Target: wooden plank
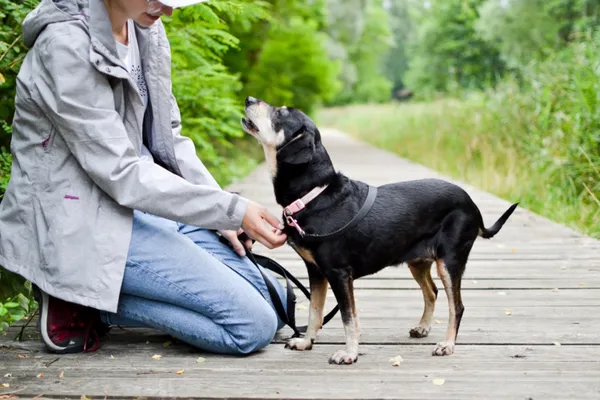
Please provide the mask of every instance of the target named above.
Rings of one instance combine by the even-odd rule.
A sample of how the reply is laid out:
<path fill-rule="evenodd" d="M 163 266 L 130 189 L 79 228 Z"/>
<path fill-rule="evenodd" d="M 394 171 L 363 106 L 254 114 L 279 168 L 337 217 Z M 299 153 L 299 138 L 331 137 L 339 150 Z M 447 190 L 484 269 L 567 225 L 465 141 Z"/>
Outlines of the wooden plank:
<path fill-rule="evenodd" d="M 161 397 L 166 396 L 216 398 L 231 397 L 234 392 L 236 398 L 287 398 L 302 399 L 325 398 L 458 398 L 491 398 L 553 398 L 560 393 L 579 399 L 597 398 L 600 392 L 599 348 L 590 346 L 464 346 L 461 352 L 449 357 L 432 357 L 424 346 L 363 346 L 358 363 L 350 366 L 330 366 L 326 360 L 339 346 L 318 346 L 309 352 L 294 352 L 275 345 L 252 356 L 241 358 L 218 356 L 193 352 L 185 348 L 125 348 L 117 346 L 107 346 L 98 353 L 84 356 L 60 356 L 58 360 L 46 367 L 55 357 L 45 354 L 38 360 L 33 353 L 28 359 L 18 359 L 14 353 L 0 352 L 0 362 L 13 377 L 2 380 L 9 384 L 11 391 L 19 390 L 19 396 L 31 398 L 38 395 L 79 397 L 84 394 L 92 399 L 113 396 L 121 398 L 134 398 L 138 396 Z M 391 366 L 390 358 L 401 355 L 404 361 L 397 367 Z M 157 350 L 162 354 L 161 360 L 151 360 Z M 433 385 L 433 379 L 444 379 L 444 385 Z M 204 356 L 205 362 L 196 363 L 197 356 Z M 42 372 L 44 378 L 36 378 Z"/>

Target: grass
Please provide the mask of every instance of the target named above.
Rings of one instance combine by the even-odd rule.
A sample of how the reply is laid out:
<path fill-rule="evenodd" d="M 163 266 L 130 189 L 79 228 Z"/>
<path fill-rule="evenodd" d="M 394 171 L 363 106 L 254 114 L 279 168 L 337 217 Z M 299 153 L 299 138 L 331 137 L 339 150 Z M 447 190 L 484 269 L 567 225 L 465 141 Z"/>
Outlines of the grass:
<path fill-rule="evenodd" d="M 319 125 L 337 128 L 379 147 L 495 194 L 539 214 L 589 235 L 600 239 L 600 203 L 598 199 L 600 188 L 600 164 L 590 155 L 578 157 L 565 155 L 560 145 L 554 146 L 544 138 L 536 138 L 532 130 L 540 123 L 531 124 L 533 116 L 522 103 L 504 98 L 500 101 L 480 93 L 465 100 L 447 99 L 432 102 L 353 106 L 321 110 L 317 118 Z M 543 148 L 539 148 L 541 142 L 548 144 Z"/>

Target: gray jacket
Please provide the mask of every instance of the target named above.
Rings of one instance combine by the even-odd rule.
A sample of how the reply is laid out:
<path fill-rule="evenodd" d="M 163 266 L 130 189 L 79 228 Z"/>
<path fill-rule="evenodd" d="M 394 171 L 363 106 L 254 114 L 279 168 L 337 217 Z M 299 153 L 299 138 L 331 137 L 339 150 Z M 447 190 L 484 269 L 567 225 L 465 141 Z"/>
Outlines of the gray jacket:
<path fill-rule="evenodd" d="M 14 156 L 10 182 L 0 206 L 0 265 L 26 278 L 51 295 L 72 302 L 112 312 L 116 312 L 132 230 L 133 208 L 173 220 L 211 229 L 239 229 L 249 201 L 222 190 L 198 158 L 192 140 L 181 135 L 180 114 L 171 90 L 171 61 L 169 44 L 160 20 L 150 28 L 136 27 L 143 66 L 149 92 L 149 107 L 146 113 L 136 85 L 119 59 L 107 12 L 103 0 L 42 0 L 38 7 L 28 15 L 23 25 L 24 40 L 29 49 L 18 76 L 16 103 L 11 150 Z M 143 132 L 154 132 L 148 139 L 148 146 L 157 163 L 140 161 Z M 158 248 L 157 251 L 168 252 L 174 249 Z"/>

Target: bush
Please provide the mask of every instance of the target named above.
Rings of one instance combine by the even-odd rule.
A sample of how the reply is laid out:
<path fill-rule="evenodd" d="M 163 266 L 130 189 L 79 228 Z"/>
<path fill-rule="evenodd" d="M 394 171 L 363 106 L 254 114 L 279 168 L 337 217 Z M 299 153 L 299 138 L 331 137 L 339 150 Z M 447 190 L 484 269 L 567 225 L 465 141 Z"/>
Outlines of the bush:
<path fill-rule="evenodd" d="M 275 22 L 271 24 L 270 31 L 259 58 L 248 79 L 248 83 L 245 88 L 245 92 L 249 95 L 261 98 L 277 106 L 285 105 L 298 108 L 310 115 L 323 101 L 329 100 L 335 93 L 337 89 L 336 77 L 337 73 L 337 65 L 330 61 L 322 44 L 325 39 L 325 35 L 317 31 L 317 26 L 315 22 L 298 17 L 290 19 L 288 23 Z"/>

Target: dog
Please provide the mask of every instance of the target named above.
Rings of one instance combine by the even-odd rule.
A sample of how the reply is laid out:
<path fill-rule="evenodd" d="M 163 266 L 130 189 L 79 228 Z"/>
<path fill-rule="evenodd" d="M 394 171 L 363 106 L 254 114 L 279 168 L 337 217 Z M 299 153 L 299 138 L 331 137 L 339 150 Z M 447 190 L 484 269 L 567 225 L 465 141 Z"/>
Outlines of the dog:
<path fill-rule="evenodd" d="M 311 292 L 308 327 L 304 337 L 290 339 L 285 347 L 294 350 L 311 350 L 323 321 L 323 310 L 329 283 L 340 308 L 345 334 L 345 349 L 335 352 L 328 361 L 333 364 L 353 364 L 358 358 L 360 330 L 353 289 L 353 280 L 378 272 L 386 267 L 406 263 L 424 295 L 424 311 L 419 323 L 408 332 L 412 338 L 423 338 L 429 335 L 438 290 L 431 276 L 431 266 L 435 262 L 448 299 L 450 313 L 445 340 L 436 344 L 432 354 L 436 356 L 452 355 L 464 310 L 461 294 L 461 281 L 470 252 L 477 237 L 489 239 L 499 232 L 519 203 L 513 204 L 490 229 L 485 227 L 480 211 L 468 194 L 458 186 L 443 180 L 427 179 L 385 184 L 376 188 L 376 197 L 366 215 L 354 226 L 340 233 L 340 229 L 351 221 L 361 210 L 368 196 L 370 185 L 350 178 L 336 171 L 322 142 L 320 133 L 314 122 L 299 109 L 284 107 L 277 107 L 249 96 L 245 101 L 245 117 L 241 121 L 243 129 L 257 139 L 264 149 L 266 162 L 271 175 L 276 202 L 284 208 L 284 228 L 289 244 L 304 261 L 308 272 Z M 325 234 L 336 231 L 340 234 L 329 240 L 308 240 L 309 234 Z M 308 194 L 308 203 L 296 202 Z M 296 205 L 291 214 L 289 205 Z"/>

